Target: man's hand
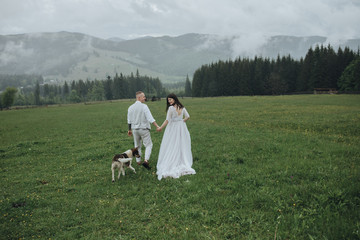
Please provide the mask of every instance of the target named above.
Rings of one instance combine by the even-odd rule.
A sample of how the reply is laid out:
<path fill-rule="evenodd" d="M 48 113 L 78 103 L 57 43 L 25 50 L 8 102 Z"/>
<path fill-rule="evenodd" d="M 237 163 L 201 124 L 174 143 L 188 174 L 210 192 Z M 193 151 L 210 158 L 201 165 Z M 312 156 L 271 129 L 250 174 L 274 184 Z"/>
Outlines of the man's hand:
<path fill-rule="evenodd" d="M 132 131 L 130 130 L 129 129 L 127 134 L 129 137 L 132 136 Z"/>

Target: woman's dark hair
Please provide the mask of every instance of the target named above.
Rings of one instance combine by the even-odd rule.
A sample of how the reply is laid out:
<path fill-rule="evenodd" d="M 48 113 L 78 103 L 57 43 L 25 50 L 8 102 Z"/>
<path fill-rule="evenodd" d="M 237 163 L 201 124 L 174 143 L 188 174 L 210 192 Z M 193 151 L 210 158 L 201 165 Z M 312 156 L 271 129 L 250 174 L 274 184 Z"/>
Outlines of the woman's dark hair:
<path fill-rule="evenodd" d="M 166 111 L 168 111 L 169 106 L 170 108 L 170 103 L 168 101 L 169 97 L 170 98 L 174 99 L 175 103 L 174 101 L 174 105 L 176 104 L 179 109 L 182 109 L 184 107 L 180 102 L 177 97 L 174 93 L 172 93 L 168 95 L 166 99 Z"/>

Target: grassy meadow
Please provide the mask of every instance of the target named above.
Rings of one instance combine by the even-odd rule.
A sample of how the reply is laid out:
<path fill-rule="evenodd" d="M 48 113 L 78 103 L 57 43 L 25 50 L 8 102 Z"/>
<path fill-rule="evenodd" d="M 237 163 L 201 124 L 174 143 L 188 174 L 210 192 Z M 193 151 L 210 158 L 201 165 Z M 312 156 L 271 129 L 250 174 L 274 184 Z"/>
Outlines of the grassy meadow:
<path fill-rule="evenodd" d="M 360 95 L 297 95 L 293 96 L 267 96 L 181 99 L 191 116 L 187 124 L 192 138 L 193 167 L 198 174 L 174 179 L 156 180 L 156 163 L 163 133 L 157 133 L 153 127 L 151 135 L 154 145 L 150 162 L 152 168 L 150 172 L 133 161 L 137 174 L 127 170 L 127 175 L 112 183 L 110 169 L 112 156 L 133 146 L 133 139 L 127 136 L 126 112 L 133 100 L 99 103 L 56 106 L 0 112 L 0 166 L 1 188 L 0 239 L 336 239 L 360 239 Z M 159 125 L 165 118 L 165 100 L 158 102 L 149 102 L 148 105 Z"/>

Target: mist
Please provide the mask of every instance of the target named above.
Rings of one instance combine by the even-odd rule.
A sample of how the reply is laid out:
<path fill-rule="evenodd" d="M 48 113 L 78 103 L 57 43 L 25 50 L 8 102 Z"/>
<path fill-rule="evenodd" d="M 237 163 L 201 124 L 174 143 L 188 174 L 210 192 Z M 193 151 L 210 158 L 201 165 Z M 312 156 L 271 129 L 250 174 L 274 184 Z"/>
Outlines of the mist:
<path fill-rule="evenodd" d="M 60 31 L 79 32 L 106 39 L 112 37 L 117 37 L 126 39 L 144 36 L 177 36 L 190 33 L 212 34 L 222 36 L 240 36 L 237 41 L 243 46 L 234 45 L 234 51 L 254 53 L 247 48 L 254 49 L 259 44 L 257 38 L 264 36 L 284 35 L 297 36 L 324 36 L 334 43 L 345 39 L 360 38 L 360 29 L 358 25 L 360 21 L 360 1 L 356 0 L 294 0 L 290 1 L 276 0 L 229 0 L 210 2 L 206 0 L 175 0 L 171 1 L 163 0 L 124 0 L 120 2 L 116 0 L 64 0 L 60 1 L 50 0 L 35 0 L 31 1 L 15 0 L 2 0 L 0 4 L 0 35 L 40 32 L 56 32 Z M 249 46 L 242 49 L 244 45 Z"/>

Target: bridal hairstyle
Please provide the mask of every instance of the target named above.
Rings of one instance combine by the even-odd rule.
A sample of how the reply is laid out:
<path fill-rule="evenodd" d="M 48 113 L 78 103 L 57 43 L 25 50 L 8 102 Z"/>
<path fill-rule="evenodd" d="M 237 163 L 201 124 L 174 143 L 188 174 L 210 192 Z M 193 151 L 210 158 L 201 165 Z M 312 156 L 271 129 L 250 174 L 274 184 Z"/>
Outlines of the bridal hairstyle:
<path fill-rule="evenodd" d="M 179 109 L 182 109 L 184 107 L 180 102 L 177 97 L 174 93 L 172 93 L 168 95 L 166 101 L 167 106 L 166 107 L 166 111 L 168 111 L 168 109 L 170 106 L 169 102 L 168 101 L 169 97 L 170 98 L 174 99 L 175 102 L 174 105 L 176 104 Z"/>

